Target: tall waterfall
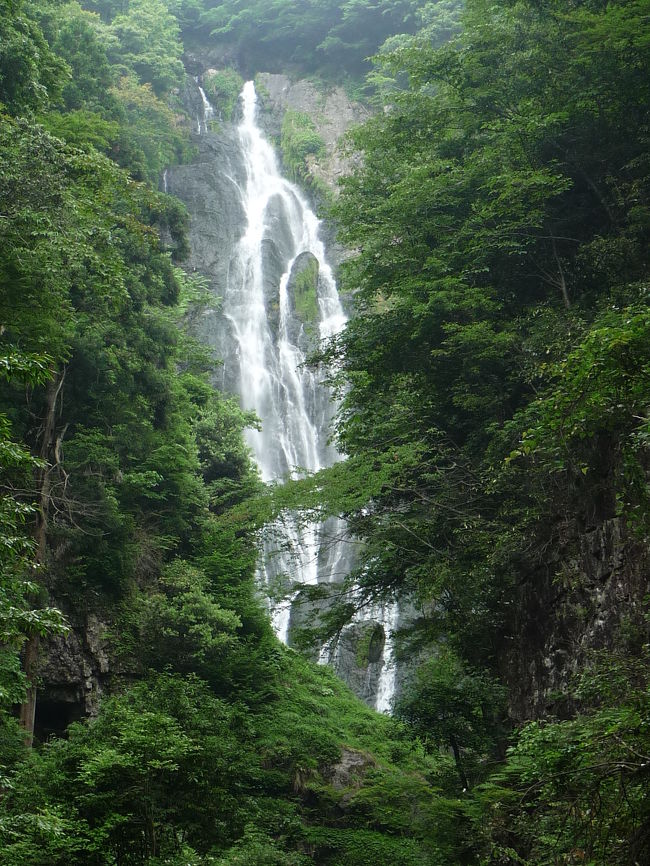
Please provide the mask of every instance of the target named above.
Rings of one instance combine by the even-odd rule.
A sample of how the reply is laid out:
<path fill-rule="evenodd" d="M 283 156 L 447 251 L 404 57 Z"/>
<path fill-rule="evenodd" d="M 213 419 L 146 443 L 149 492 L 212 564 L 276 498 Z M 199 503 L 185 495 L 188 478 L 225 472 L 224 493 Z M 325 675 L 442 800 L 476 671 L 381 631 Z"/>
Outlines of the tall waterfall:
<path fill-rule="evenodd" d="M 306 368 L 305 323 L 295 321 L 288 289 L 291 274 L 300 257 L 310 253 L 317 264 L 318 275 L 314 285 L 319 338 L 328 337 L 344 326 L 345 318 L 318 231 L 318 220 L 296 187 L 280 175 L 274 152 L 256 124 L 256 95 L 253 82 L 246 83 L 242 94 L 243 118 L 238 130 L 246 175 L 240 191 L 246 223 L 245 230 L 233 253 L 223 311 L 231 325 L 236 347 L 237 380 L 243 408 L 254 410 L 261 421 L 261 430 L 249 430 L 247 436 L 264 481 L 273 481 L 320 469 L 338 459 L 335 451 L 327 442 L 331 412 L 330 397 L 313 370 Z M 299 526 L 297 521 L 285 521 L 286 550 L 279 552 L 271 542 L 266 543 L 261 570 L 267 586 L 286 574 L 297 583 L 311 585 L 345 576 L 333 573 L 323 574 L 320 566 L 321 528 L 315 525 Z M 282 258 L 278 295 L 277 323 L 274 328 L 269 319 L 269 294 L 265 264 L 268 244 L 273 243 Z M 291 601 L 272 606 L 271 613 L 275 631 L 285 643 L 288 639 Z M 336 568 L 342 567 L 341 555 L 328 559 Z"/>
<path fill-rule="evenodd" d="M 319 336 L 324 339 L 340 330 L 346 321 L 318 231 L 318 220 L 296 187 L 280 175 L 273 150 L 256 125 L 256 95 L 253 82 L 247 82 L 242 93 L 243 117 L 239 130 L 246 175 L 245 186 L 240 190 L 247 226 L 232 258 L 228 292 L 224 302 L 224 313 L 232 324 L 238 348 L 239 385 L 243 406 L 256 412 L 262 421 L 262 430 L 249 432 L 249 441 L 265 482 L 306 471 L 316 471 L 336 459 L 336 452 L 327 443 L 330 398 L 314 372 L 304 367 L 306 356 L 292 318 L 288 289 L 292 269 L 302 253 L 310 253 L 318 263 L 317 295 Z M 285 260 L 279 286 L 279 317 L 277 335 L 273 331 L 268 317 L 264 266 L 266 242 L 279 240 L 271 235 L 279 231 Z"/>
<path fill-rule="evenodd" d="M 340 459 L 329 439 L 334 408 L 330 394 L 316 371 L 304 365 L 311 347 L 344 328 L 346 319 L 319 231 L 319 221 L 298 188 L 281 175 L 275 153 L 256 123 L 257 98 L 253 82 L 247 82 L 241 95 L 242 119 L 235 131 L 225 130 L 221 138 L 209 131 L 206 116 L 211 110 L 203 92 L 204 116 L 196 124 L 204 154 L 214 160 L 218 177 L 208 179 L 219 191 L 222 221 L 228 224 L 227 257 L 213 265 L 206 261 L 210 255 L 203 236 L 196 230 L 196 245 L 202 247 L 199 269 L 218 272 L 217 285 L 223 300 L 217 323 L 206 328 L 206 337 L 223 352 L 222 386 L 238 392 L 244 409 L 255 411 L 261 428 L 248 430 L 247 438 L 264 482 L 274 482 L 319 470 Z M 271 527 L 259 567 L 260 579 L 270 589 L 284 589 L 284 600 L 270 603 L 271 623 L 280 639 L 289 643 L 294 629 L 310 622 L 313 617 L 299 587 L 342 581 L 354 563 L 343 522 L 331 519 L 321 525 L 299 523 L 298 517 L 285 520 L 281 527 Z M 346 651 L 346 631 L 335 644 L 321 648 L 319 660 L 331 663 L 362 697 L 382 711 L 388 711 L 395 684 L 391 633 L 395 623 L 395 609 L 379 607 L 358 614 L 349 631 Z M 199 185 L 189 166 L 172 169 L 166 179 L 171 192 L 185 199 L 199 214 L 204 233 L 207 219 L 219 219 L 219 215 L 204 216 L 209 209 L 199 198 Z M 347 676 L 357 654 L 351 642 L 355 629 L 369 629 L 378 636 L 376 658 L 362 669 Z"/>

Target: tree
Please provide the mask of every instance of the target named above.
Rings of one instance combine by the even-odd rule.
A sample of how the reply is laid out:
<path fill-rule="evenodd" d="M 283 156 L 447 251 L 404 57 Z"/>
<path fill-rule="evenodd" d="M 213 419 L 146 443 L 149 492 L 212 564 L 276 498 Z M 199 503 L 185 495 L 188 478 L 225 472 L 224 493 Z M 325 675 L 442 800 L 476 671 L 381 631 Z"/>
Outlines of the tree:
<path fill-rule="evenodd" d="M 398 701 L 396 715 L 409 723 L 428 748 L 448 748 L 452 751 L 460 784 L 465 792 L 470 786 L 470 774 L 474 784 L 480 771 L 477 760 L 494 751 L 499 730 L 498 719 L 503 710 L 502 705 L 505 696 L 503 687 L 490 677 L 479 672 L 467 671 L 463 663 L 449 648 L 442 646 L 434 657 L 420 665 Z"/>
<path fill-rule="evenodd" d="M 36 512 L 36 506 L 20 492 L 30 488 L 33 474 L 42 470 L 42 465 L 22 446 L 11 439 L 10 425 L 6 416 L 0 413 L 0 642 L 0 712 L 5 713 L 14 704 L 24 704 L 29 708 L 28 733 L 32 728 L 31 715 L 33 710 L 34 678 L 35 671 L 28 657 L 25 672 L 21 671 L 19 654 L 23 649 L 27 656 L 34 653 L 39 637 L 66 630 L 64 619 L 55 607 L 34 606 L 38 598 L 38 568 L 42 563 L 42 551 L 37 549 L 35 542 L 26 525 Z M 49 360 L 46 356 L 26 355 L 14 350 L 0 358 L 0 377 L 6 381 L 18 380 L 33 387 L 47 381 Z M 31 498 L 36 499 L 38 491 L 34 490 Z"/>
<path fill-rule="evenodd" d="M 182 52 L 178 25 L 162 0 L 131 0 L 126 11 L 115 16 L 111 23 L 110 30 L 117 40 L 117 44 L 110 47 L 109 56 L 114 66 L 124 68 L 124 74 L 134 73 L 142 83 L 151 85 L 155 94 L 159 96 L 180 84 L 183 75 Z"/>
<path fill-rule="evenodd" d="M 173 266 L 150 225 L 153 214 L 169 212 L 169 224 L 178 227 L 174 206 L 168 207 L 161 197 L 133 185 L 115 165 L 95 154 L 70 151 L 35 124 L 5 119 L 1 127 L 0 162 L 3 171 L 0 278 L 2 286 L 0 309 L 4 341 L 15 346 L 15 357 L 41 357 L 47 351 L 47 373 L 31 381 L 26 400 L 18 400 L 13 382 L 4 387 L 3 405 L 11 408 L 17 432 L 37 459 L 25 501 L 37 503 L 31 527 L 41 584 L 54 587 L 56 569 L 50 547 L 55 533 L 78 526 L 82 538 L 102 515 L 113 514 L 107 525 L 123 533 L 129 521 L 117 512 L 110 497 L 97 500 L 97 487 L 77 477 L 75 464 L 66 461 L 64 442 L 74 442 L 82 416 L 87 425 L 93 417 L 88 405 L 80 406 L 77 397 L 88 372 L 89 350 L 92 343 L 95 392 L 101 394 L 102 373 L 111 375 L 104 362 L 113 354 L 132 369 L 123 381 L 141 392 L 138 422 L 150 426 L 148 463 L 135 486 L 146 490 L 154 478 L 164 482 L 160 498 L 181 496 L 185 502 L 178 516 L 205 506 L 206 500 L 193 473 L 198 473 L 198 459 L 189 448 L 187 459 L 171 463 L 168 444 L 152 430 L 155 419 L 162 426 L 165 397 L 159 367 L 161 353 L 167 364 L 177 342 L 175 326 L 163 312 L 156 316 L 151 311 L 175 303 L 179 289 Z M 38 644 L 36 627 L 25 652 L 26 674 L 33 683 Z M 34 694 L 24 707 L 26 729 L 33 728 Z M 143 395 L 149 387 L 151 395 L 148 422 Z M 133 501 L 133 488 L 124 483 L 125 499 Z M 112 336 L 98 353 L 97 341 Z M 161 462 L 165 462 L 165 472 L 156 474 Z M 137 350 L 143 363 L 133 362 Z M 163 339 L 165 348 L 155 347 Z M 78 522 L 88 521 L 85 529 Z"/>
<path fill-rule="evenodd" d="M 363 585 L 418 592 L 433 605 L 435 630 L 461 640 L 473 663 L 495 657 L 516 574 L 532 570 L 558 506 L 556 486 L 553 505 L 519 477 L 497 483 L 501 467 L 526 427 L 524 408 L 540 400 L 556 401 L 563 382 L 550 376 L 553 361 L 566 357 L 589 330 L 600 299 L 619 285 L 625 306 L 636 293 L 632 282 L 645 274 L 646 229 L 640 228 L 649 175 L 642 153 L 646 136 L 639 124 L 647 94 L 642 72 L 642 4 L 613 5 L 602 11 L 579 7 L 569 12 L 519 3 L 497 8 L 478 1 L 468 5 L 462 38 L 440 49 L 415 46 L 378 59 L 382 68 L 409 75 L 410 87 L 392 94 L 387 109 L 351 135 L 351 145 L 363 154 L 332 209 L 341 226 L 342 239 L 359 253 L 343 267 L 343 285 L 355 298 L 357 314 L 324 355 L 332 361 L 343 399 L 338 432 L 341 449 L 372 467 L 381 453 L 417 445 L 421 462 L 351 515 L 351 526 L 367 541 Z M 634 428 L 634 405 L 626 403 L 623 411 Z M 642 366 L 634 387 L 643 390 Z M 524 565 L 517 547 L 529 550 Z M 572 502 L 569 483 L 563 495 Z M 539 539 L 531 549 L 524 539 Z"/>
<path fill-rule="evenodd" d="M 0 6 L 0 103 L 10 114 L 17 115 L 35 110 L 50 102 L 55 102 L 65 82 L 68 72 L 65 62 L 50 50 L 40 30 L 29 14 L 24 4 L 13 0 L 3 0 Z"/>

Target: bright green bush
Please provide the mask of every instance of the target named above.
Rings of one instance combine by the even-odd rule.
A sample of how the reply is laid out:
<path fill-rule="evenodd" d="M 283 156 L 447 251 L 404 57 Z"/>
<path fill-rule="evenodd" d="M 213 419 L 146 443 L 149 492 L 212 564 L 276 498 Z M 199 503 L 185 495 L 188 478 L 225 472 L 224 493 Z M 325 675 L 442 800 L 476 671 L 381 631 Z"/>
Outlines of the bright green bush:
<path fill-rule="evenodd" d="M 318 157 L 324 154 L 325 143 L 317 130 L 314 122 L 308 114 L 293 110 L 288 110 L 284 116 L 281 133 L 281 152 L 285 167 L 294 180 L 309 180 L 307 157 L 311 155 Z"/>
<path fill-rule="evenodd" d="M 209 100 L 218 116 L 227 121 L 231 120 L 233 112 L 244 83 L 243 79 L 239 73 L 232 69 L 227 68 L 222 70 L 210 70 L 203 76 L 203 88 Z"/>

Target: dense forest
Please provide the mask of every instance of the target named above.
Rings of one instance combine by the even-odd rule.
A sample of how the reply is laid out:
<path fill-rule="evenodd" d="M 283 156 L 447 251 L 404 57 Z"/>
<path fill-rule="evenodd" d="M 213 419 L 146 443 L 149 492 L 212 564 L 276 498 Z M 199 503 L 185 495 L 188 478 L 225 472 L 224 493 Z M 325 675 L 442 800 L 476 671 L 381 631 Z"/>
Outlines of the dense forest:
<path fill-rule="evenodd" d="M 162 864 L 282 866 L 634 866 L 650 864 L 650 487 L 650 329 L 648 240 L 650 235 L 650 0 L 321 0 L 0 0 L 0 865 L 19 866 Z M 243 77 L 275 70 L 362 98 L 371 116 L 342 142 L 350 169 L 335 193 L 313 190 L 348 253 L 337 276 L 351 312 L 347 327 L 313 352 L 340 401 L 334 436 L 345 461 L 280 487 L 264 487 L 242 434 L 258 422 L 212 382 L 219 360 L 191 326 L 207 302 L 206 282 L 188 266 L 188 215 L 181 201 L 161 191 L 163 171 L 197 159 L 196 137 L 182 97 L 189 57 L 222 67 L 206 90 L 227 124 Z M 365 707 L 329 669 L 277 641 L 254 575 L 261 530 L 288 510 L 310 519 L 343 518 L 360 551 L 354 569 L 314 626 L 320 640 L 340 632 L 362 605 L 398 599 L 415 612 L 396 636 L 396 652 L 408 673 L 389 717 Z M 110 673 L 68 710 L 38 697 L 50 651 L 100 638 L 110 649 Z M 308 116 L 287 113 L 281 136 L 286 170 L 305 180 L 305 160 L 323 148 Z"/>

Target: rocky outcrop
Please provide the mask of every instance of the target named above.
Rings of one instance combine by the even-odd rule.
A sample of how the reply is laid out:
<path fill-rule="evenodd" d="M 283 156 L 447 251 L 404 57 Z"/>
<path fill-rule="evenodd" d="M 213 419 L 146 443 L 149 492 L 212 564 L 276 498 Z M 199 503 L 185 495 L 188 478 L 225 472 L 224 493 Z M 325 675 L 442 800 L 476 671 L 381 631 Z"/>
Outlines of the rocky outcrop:
<path fill-rule="evenodd" d="M 365 774 L 371 769 L 377 766 L 377 762 L 372 756 L 357 750 L 349 748 L 344 748 L 339 761 L 327 769 L 324 774 L 334 789 L 340 791 L 352 788 L 357 789 L 362 786 Z"/>
<path fill-rule="evenodd" d="M 644 615 L 644 600 L 650 592 L 650 551 L 643 541 L 635 537 L 618 517 L 603 521 L 598 527 L 574 537 L 573 541 L 550 555 L 548 565 L 536 573 L 521 587 L 517 606 L 518 614 L 512 630 L 514 637 L 512 649 L 507 654 L 504 674 L 510 688 L 510 714 L 516 721 L 543 717 L 551 713 L 569 716 L 575 709 L 572 678 L 585 667 L 594 651 L 611 651 L 650 640 L 650 627 Z"/>
<path fill-rule="evenodd" d="M 40 654 L 39 685 L 36 709 L 35 734 L 40 741 L 53 734 L 61 734 L 70 722 L 96 714 L 101 696 L 108 688 L 113 666 L 110 656 L 107 625 L 95 613 L 90 613 L 81 621 L 71 621 L 72 629 L 65 635 L 52 637 L 42 645 Z"/>
<path fill-rule="evenodd" d="M 315 256 L 309 252 L 305 252 L 298 255 L 292 266 L 287 283 L 287 292 L 289 316 L 288 326 L 290 340 L 306 351 L 313 347 L 318 325 L 319 311 L 318 303 L 319 263 Z"/>
<path fill-rule="evenodd" d="M 287 74 L 257 73 L 256 84 L 260 97 L 260 123 L 270 137 L 279 139 L 283 116 L 288 109 L 306 113 L 313 121 L 325 145 L 325 154 L 321 157 L 311 156 L 309 167 L 311 175 L 334 191 L 340 177 L 349 171 L 350 159 L 342 154 L 339 148 L 340 139 L 350 127 L 361 123 L 369 117 L 369 111 L 359 103 L 351 100 L 343 88 L 332 86 L 322 90 L 309 80 L 292 80 Z"/>
<path fill-rule="evenodd" d="M 190 215 L 189 236 L 191 253 L 185 266 L 188 271 L 207 277 L 213 302 L 204 307 L 192 323 L 192 327 L 199 338 L 208 345 L 224 347 L 232 343 L 228 321 L 220 314 L 220 303 L 226 288 L 232 253 L 244 230 L 244 213 L 239 187 L 245 174 L 236 130 L 226 125 L 216 133 L 211 131 L 195 137 L 199 153 L 196 161 L 188 165 L 175 166 L 166 171 L 163 180 L 164 190 L 184 202 Z M 215 357 L 215 385 L 234 392 L 236 384 L 236 372 L 226 364 L 221 364 L 223 357 Z M 188 86 L 189 91 L 198 93 L 198 89 L 192 81 Z M 273 250 L 269 248 L 266 253 L 272 258 Z"/>
<path fill-rule="evenodd" d="M 267 317 L 272 332 L 275 338 L 278 332 L 280 303 L 279 296 L 279 284 L 284 271 L 284 263 L 292 257 L 291 232 L 286 213 L 279 198 L 269 202 L 267 221 L 267 231 L 262 242 L 262 266 L 264 299 Z"/>
<path fill-rule="evenodd" d="M 350 99 L 343 88 L 332 86 L 324 89 L 307 80 L 294 80 L 284 74 L 258 73 L 255 80 L 259 98 L 259 123 L 269 137 L 279 143 L 283 119 L 287 110 L 305 113 L 310 117 L 324 144 L 323 154 L 310 154 L 307 158 L 307 174 L 312 179 L 311 189 L 306 192 L 314 196 L 316 209 L 320 203 L 320 196 L 313 191 L 323 187 L 335 195 L 338 191 L 338 180 L 350 170 L 353 160 L 349 155 L 344 155 L 340 147 L 342 137 L 350 128 L 363 122 L 370 116 L 369 110 L 361 104 Z M 323 226 L 323 236 L 327 246 L 329 262 L 335 268 L 349 256 L 349 252 L 336 241 L 336 228 L 325 220 Z"/>
<path fill-rule="evenodd" d="M 337 673 L 361 699 L 374 707 L 376 700 L 381 674 L 385 663 L 384 652 L 386 637 L 383 626 L 378 622 L 369 620 L 364 622 L 353 623 L 344 629 L 339 638 L 333 665 Z"/>

